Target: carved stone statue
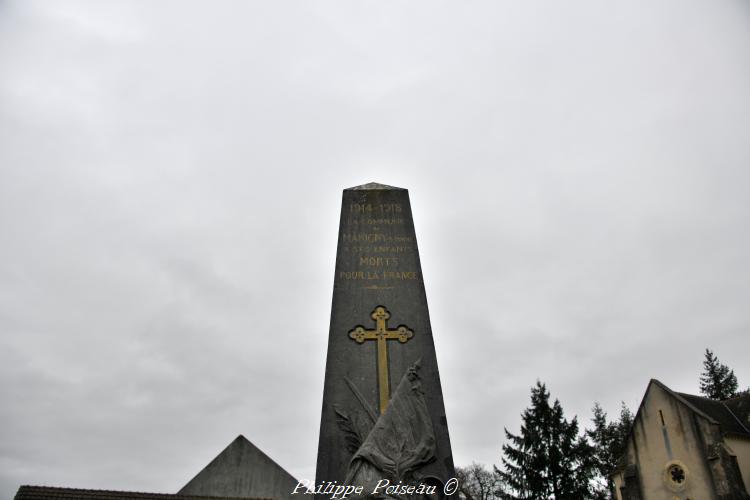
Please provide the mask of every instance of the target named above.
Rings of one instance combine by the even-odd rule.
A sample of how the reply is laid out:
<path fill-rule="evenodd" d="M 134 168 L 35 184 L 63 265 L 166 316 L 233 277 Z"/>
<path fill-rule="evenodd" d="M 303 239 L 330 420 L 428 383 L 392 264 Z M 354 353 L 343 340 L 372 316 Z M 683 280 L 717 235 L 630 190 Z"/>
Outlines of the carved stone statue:
<path fill-rule="evenodd" d="M 351 460 L 345 483 L 364 486 L 365 491 L 372 491 L 381 479 L 387 479 L 394 483 L 401 481 L 407 483 L 418 479 L 415 473 L 420 467 L 435 460 L 436 439 L 425 401 L 418 372 L 420 367 L 419 361 L 410 367 L 400 382 L 385 412 L 380 415 L 372 429 Z"/>

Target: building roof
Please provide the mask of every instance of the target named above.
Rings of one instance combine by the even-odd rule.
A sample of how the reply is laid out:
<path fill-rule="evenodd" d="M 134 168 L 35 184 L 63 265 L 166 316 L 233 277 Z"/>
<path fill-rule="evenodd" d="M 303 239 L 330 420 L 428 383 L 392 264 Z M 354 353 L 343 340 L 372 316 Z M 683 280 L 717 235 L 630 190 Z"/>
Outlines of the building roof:
<path fill-rule="evenodd" d="M 292 492 L 299 482 L 295 478 L 243 436 L 240 435 L 177 493 L 184 495 L 212 495 L 239 498 L 260 497 L 293 500 Z"/>
<path fill-rule="evenodd" d="M 197 496 L 174 494 L 119 491 L 86 489 L 22 485 L 15 496 L 15 500 L 230 500 L 229 497 Z M 247 496 L 245 500 L 272 500 L 256 498 L 249 499 Z M 241 500 L 233 497 L 231 500 Z"/>
<path fill-rule="evenodd" d="M 728 400 L 720 401 L 710 399 L 695 395 L 680 393 L 676 393 L 702 412 L 708 415 L 718 423 L 724 433 L 740 435 L 750 437 L 750 393 L 744 394 Z"/>

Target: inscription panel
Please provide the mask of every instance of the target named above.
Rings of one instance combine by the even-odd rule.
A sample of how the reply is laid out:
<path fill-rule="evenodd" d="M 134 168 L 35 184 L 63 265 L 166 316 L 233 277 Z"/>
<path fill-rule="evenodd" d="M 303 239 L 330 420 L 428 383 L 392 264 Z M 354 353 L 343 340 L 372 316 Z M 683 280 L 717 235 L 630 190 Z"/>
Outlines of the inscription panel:
<path fill-rule="evenodd" d="M 420 279 L 419 263 L 407 257 L 416 253 L 414 238 L 409 233 L 413 231 L 407 222 L 407 208 L 400 203 L 373 203 L 369 202 L 351 203 L 343 209 L 342 226 L 346 229 L 340 234 L 339 247 L 341 263 L 335 279 L 339 282 L 357 282 L 362 289 L 373 290 L 400 282 Z"/>

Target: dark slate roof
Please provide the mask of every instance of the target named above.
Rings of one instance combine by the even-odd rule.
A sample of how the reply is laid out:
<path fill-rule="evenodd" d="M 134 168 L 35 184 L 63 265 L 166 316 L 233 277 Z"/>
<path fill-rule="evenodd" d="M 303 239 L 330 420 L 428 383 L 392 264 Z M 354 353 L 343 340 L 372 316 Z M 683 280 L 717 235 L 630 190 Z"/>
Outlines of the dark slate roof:
<path fill-rule="evenodd" d="M 711 400 L 700 396 L 681 393 L 676 393 L 687 401 L 693 406 L 716 421 L 720 426 L 724 433 L 740 435 L 750 437 L 750 393 L 741 395 L 724 401 Z"/>
<path fill-rule="evenodd" d="M 99 490 L 56 487 L 22 485 L 15 496 L 15 500 L 230 500 L 230 497 L 197 496 L 173 494 L 138 492 Z M 272 500 L 256 498 L 251 499 L 247 498 L 244 500 Z M 236 498 L 231 498 L 231 500 L 243 500 Z"/>
<path fill-rule="evenodd" d="M 238 498 L 257 497 L 298 500 L 299 495 L 292 496 L 292 492 L 299 482 L 295 478 L 243 436 L 240 435 L 177 493 L 185 495 L 206 495 L 225 496 Z"/>
<path fill-rule="evenodd" d="M 745 392 L 744 394 L 728 400 L 724 401 L 726 405 L 732 412 L 742 423 L 746 430 L 750 431 L 750 392 Z"/>

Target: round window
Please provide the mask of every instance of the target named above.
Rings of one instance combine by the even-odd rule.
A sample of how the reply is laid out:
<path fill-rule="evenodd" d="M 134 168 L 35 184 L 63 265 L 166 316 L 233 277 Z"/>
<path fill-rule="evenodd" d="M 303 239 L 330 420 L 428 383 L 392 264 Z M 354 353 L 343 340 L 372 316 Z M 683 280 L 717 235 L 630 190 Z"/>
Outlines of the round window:
<path fill-rule="evenodd" d="M 687 468 L 683 463 L 677 460 L 673 460 L 666 464 L 663 475 L 663 479 L 666 485 L 673 491 L 681 491 L 686 487 L 689 475 Z"/>

